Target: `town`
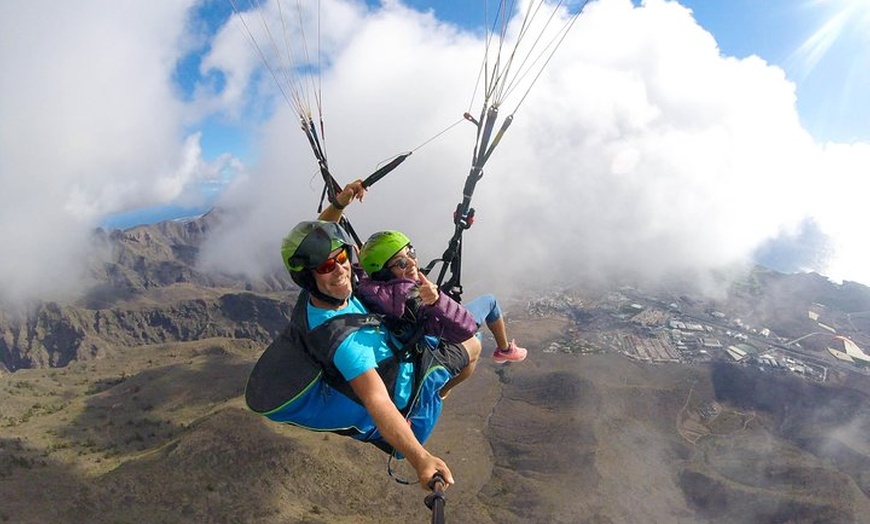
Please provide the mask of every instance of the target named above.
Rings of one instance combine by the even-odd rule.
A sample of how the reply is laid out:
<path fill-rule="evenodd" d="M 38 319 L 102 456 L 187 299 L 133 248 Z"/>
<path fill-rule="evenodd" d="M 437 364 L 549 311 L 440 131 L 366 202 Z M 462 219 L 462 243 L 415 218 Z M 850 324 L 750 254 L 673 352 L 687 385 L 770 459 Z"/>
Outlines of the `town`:
<path fill-rule="evenodd" d="M 844 373 L 858 373 L 870 377 L 870 357 L 851 339 L 837 334 L 834 328 L 819 321 L 819 314 L 811 310 L 807 311 L 807 318 L 815 322 L 819 330 L 792 337 L 775 333 L 768 327 L 757 327 L 740 318 L 730 318 L 723 312 L 693 302 L 690 308 L 647 295 L 635 288 L 627 286 L 592 297 L 587 293 L 561 291 L 527 301 L 526 312 L 530 317 L 565 316 L 573 321 L 562 339 L 551 343 L 542 352 L 549 353 L 559 352 L 581 354 L 616 352 L 632 360 L 656 364 L 725 361 L 741 365 L 753 365 L 764 371 L 793 374 L 812 381 L 826 383 L 832 370 Z M 813 338 L 825 345 L 825 352 L 803 347 L 801 342 Z"/>

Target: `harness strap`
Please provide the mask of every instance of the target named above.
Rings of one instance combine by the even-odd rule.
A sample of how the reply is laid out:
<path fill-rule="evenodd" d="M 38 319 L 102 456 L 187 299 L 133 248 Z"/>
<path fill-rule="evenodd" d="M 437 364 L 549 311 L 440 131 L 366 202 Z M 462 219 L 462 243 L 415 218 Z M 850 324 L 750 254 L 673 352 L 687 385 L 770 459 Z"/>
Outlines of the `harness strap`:
<path fill-rule="evenodd" d="M 307 291 L 302 291 L 293 312 L 291 323 L 292 329 L 299 333 L 303 342 L 302 346 L 306 352 L 323 369 L 323 379 L 331 386 L 362 406 L 362 401 L 336 367 L 333 360 L 338 348 L 350 334 L 364 327 L 386 328 L 384 318 L 377 314 L 348 314 L 336 316 L 310 330 L 307 318 L 307 306 L 310 296 Z M 400 348 L 395 346 L 390 337 L 386 340 L 393 356 L 378 363 L 377 372 L 386 385 L 391 397 L 395 394 L 395 388 L 400 362 L 414 362 L 414 378 L 412 386 L 412 398 L 416 397 L 425 373 L 425 363 L 418 345 L 423 335 L 422 325 L 417 328 L 413 337 Z M 410 402 L 400 411 L 406 418 L 414 404 Z"/>

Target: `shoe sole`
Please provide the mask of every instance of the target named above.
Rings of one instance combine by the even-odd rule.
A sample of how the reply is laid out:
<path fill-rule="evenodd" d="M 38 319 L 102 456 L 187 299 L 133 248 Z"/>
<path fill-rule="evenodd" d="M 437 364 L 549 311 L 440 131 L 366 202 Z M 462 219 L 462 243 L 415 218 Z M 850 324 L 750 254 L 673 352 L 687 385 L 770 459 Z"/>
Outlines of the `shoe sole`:
<path fill-rule="evenodd" d="M 503 364 L 513 362 L 520 362 L 524 361 L 526 357 L 521 358 L 523 359 L 497 359 L 493 358 L 491 359 L 494 363 L 499 364 Z"/>

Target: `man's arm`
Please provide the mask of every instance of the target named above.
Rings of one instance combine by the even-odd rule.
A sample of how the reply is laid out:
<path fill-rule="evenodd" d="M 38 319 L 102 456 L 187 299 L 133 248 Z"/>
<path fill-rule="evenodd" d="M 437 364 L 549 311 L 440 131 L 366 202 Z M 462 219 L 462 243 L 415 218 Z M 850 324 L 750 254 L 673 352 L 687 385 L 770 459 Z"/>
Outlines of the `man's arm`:
<path fill-rule="evenodd" d="M 428 489 L 427 484 L 435 473 L 440 472 L 448 484 L 453 484 L 453 477 L 445 462 L 439 458 L 432 455 L 420 444 L 407 422 L 390 398 L 384 382 L 374 369 L 369 369 L 349 382 L 353 390 L 362 401 L 384 439 L 397 450 L 403 454 L 416 471 L 422 488 Z"/>
<path fill-rule="evenodd" d="M 332 222 L 338 222 L 343 214 L 343 209 L 355 199 L 362 201 L 366 192 L 362 184 L 362 180 L 358 179 L 348 184 L 341 192 L 336 195 L 336 202 L 330 202 L 330 205 L 322 211 L 318 218 L 320 220 Z"/>

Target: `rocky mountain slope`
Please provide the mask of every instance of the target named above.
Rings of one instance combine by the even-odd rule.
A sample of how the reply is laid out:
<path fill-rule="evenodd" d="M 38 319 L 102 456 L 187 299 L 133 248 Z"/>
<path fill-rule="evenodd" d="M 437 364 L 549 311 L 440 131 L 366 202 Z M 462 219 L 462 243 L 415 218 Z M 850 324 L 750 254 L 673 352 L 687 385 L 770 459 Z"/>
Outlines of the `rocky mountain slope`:
<path fill-rule="evenodd" d="M 402 486 L 387 476 L 387 456 L 373 447 L 344 438 L 274 424 L 246 410 L 242 398 L 246 376 L 271 336 L 284 325 L 294 294 L 281 274 L 256 284 L 234 276 L 201 274 L 193 263 L 206 223 L 172 223 L 109 234 L 116 255 L 96 290 L 76 304 L 39 304 L 29 312 L 2 313 L 0 349 L 6 370 L 0 376 L 0 522 L 44 523 L 203 522 L 407 523 L 429 520 L 420 486 Z M 725 363 L 656 365 L 631 361 L 616 353 L 588 354 L 542 351 L 585 322 L 582 302 L 541 315 L 528 313 L 519 303 L 508 304 L 511 333 L 533 350 L 527 362 L 500 367 L 485 359 L 473 377 L 452 394 L 428 447 L 449 462 L 458 483 L 446 492 L 449 522 L 500 523 L 597 523 L 675 522 L 692 523 L 860 523 L 870 512 L 870 390 L 865 376 L 857 376 L 835 387 Z M 844 295 L 808 276 L 816 291 L 766 273 L 736 288 L 731 299 L 711 306 L 746 316 L 764 300 L 772 304 L 757 313 L 787 320 L 786 310 L 799 307 L 770 297 L 800 296 L 800 308 L 813 303 L 822 291 L 830 305 Z M 831 307 L 828 313 L 838 322 L 855 321 Z M 863 308 L 860 292 L 849 303 Z M 400 462 L 398 475 L 411 475 Z"/>
<path fill-rule="evenodd" d="M 41 302 L 25 308 L 0 308 L 0 370 L 12 371 L 36 367 L 64 367 L 74 361 L 83 361 L 113 353 L 118 349 L 146 344 L 189 341 L 215 337 L 242 338 L 266 343 L 283 327 L 289 314 L 288 304 L 296 295 L 289 278 L 280 273 L 255 281 L 239 276 L 204 272 L 197 267 L 196 260 L 199 248 L 214 220 L 213 216 L 207 215 L 198 219 L 166 222 L 108 233 L 100 230 L 95 233 L 95 243 L 100 247 L 90 269 L 95 284 L 79 299 L 67 304 Z"/>

